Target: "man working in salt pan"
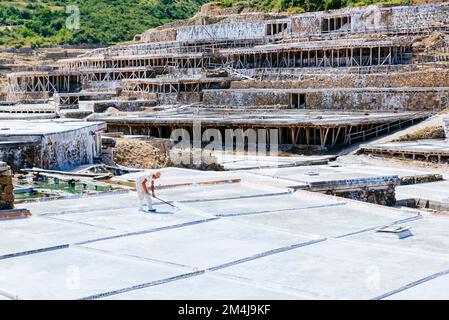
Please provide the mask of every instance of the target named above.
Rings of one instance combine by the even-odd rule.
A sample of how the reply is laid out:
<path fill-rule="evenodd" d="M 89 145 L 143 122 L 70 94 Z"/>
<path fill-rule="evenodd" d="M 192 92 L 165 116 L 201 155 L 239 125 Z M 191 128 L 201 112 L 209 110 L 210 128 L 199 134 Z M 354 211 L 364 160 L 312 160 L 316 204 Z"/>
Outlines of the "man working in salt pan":
<path fill-rule="evenodd" d="M 146 174 L 141 176 L 136 179 L 136 191 L 137 191 L 141 207 L 140 206 L 141 210 L 149 212 L 154 212 L 157 210 L 152 208 L 152 197 L 155 197 L 154 186 L 154 181 L 162 176 L 160 172 L 156 172 L 152 174 Z M 147 206 L 147 210 L 144 210 L 145 203 Z M 148 189 L 147 183 L 150 182 L 150 186 Z"/>

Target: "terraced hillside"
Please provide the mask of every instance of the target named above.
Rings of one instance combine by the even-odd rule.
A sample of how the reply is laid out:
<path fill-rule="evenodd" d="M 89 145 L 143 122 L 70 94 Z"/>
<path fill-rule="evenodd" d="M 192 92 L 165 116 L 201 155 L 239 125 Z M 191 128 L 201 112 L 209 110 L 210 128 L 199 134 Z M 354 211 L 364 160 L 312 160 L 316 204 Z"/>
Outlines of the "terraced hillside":
<path fill-rule="evenodd" d="M 0 47 L 46 47 L 67 44 L 77 45 L 82 44 L 114 44 L 120 42 L 132 40 L 135 34 L 139 34 L 148 29 L 181 19 L 189 18 L 199 11 L 202 4 L 207 3 L 217 4 L 224 8 L 231 8 L 238 11 L 268 11 L 295 13 L 310 11 L 334 9 L 378 3 L 408 4 L 413 2 L 421 2 L 429 0 L 316 0 L 217 0 L 213 1 L 205 0 L 72 0 L 27 0 L 17 1 L 1 0 L 0 5 Z M 75 12 L 67 7 L 71 5 L 79 6 L 80 20 L 80 29 L 73 29 L 66 27 L 66 22 Z"/>

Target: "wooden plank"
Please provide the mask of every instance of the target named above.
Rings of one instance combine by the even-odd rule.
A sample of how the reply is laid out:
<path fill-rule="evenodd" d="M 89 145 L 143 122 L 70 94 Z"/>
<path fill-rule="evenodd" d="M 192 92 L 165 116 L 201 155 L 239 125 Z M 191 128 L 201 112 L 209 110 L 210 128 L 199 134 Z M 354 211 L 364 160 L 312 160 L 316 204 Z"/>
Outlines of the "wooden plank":
<path fill-rule="evenodd" d="M 103 175 L 103 174 L 82 173 L 53 170 L 49 170 L 37 168 L 33 168 L 29 169 L 30 168 L 24 168 L 26 169 L 21 169 L 21 171 L 26 172 L 36 173 L 50 175 L 72 176 L 75 177 L 85 177 L 94 178 Z"/>
<path fill-rule="evenodd" d="M 155 189 L 159 190 L 172 188 L 189 186 L 194 185 L 214 185 L 230 183 L 240 183 L 242 179 L 238 178 L 234 178 L 236 179 L 215 180 L 198 182 L 184 183 L 179 184 L 163 185 L 157 185 L 156 184 Z M 127 186 L 133 188 L 135 187 L 135 181 L 129 180 L 109 179 L 111 180 L 102 180 L 101 182 L 112 184 L 117 184 Z"/>
<path fill-rule="evenodd" d="M 29 210 L 25 209 L 11 209 L 9 210 L 0 210 L 0 220 L 13 219 L 27 218 L 31 216 L 32 215 Z"/>

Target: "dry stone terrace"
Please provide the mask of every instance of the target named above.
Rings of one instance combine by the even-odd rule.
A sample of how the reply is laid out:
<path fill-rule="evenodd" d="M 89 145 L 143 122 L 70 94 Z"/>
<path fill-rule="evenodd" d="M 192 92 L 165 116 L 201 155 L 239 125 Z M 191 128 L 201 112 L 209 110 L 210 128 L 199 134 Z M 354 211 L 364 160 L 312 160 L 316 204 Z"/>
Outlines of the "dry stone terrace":
<path fill-rule="evenodd" d="M 62 60 L 55 68 L 69 72 L 93 73 L 96 69 L 149 68 L 160 68 L 171 66 L 180 69 L 212 68 L 216 66 L 230 66 L 237 69 L 266 68 L 283 68 L 364 66 L 389 65 L 412 63 L 416 55 L 411 48 L 415 38 L 411 35 L 401 35 L 405 29 L 409 33 L 428 34 L 436 29 L 447 27 L 447 4 L 414 6 L 410 7 L 369 7 L 323 13 L 306 14 L 269 20 L 258 20 L 249 15 L 249 21 L 244 21 L 245 15 L 237 18 L 236 22 L 226 20 L 208 24 L 181 26 L 174 29 L 175 37 L 166 41 L 114 47 L 96 50 L 79 58 Z M 22 79 L 23 74 L 10 75 L 10 93 L 17 92 L 19 87 L 26 91 L 50 92 L 62 81 L 57 77 L 48 81 L 53 85 L 47 86 L 37 86 L 42 80 L 40 74 L 34 74 L 38 79 Z M 372 38 L 373 34 L 383 35 L 385 29 L 397 34 L 380 41 Z M 126 79 L 137 77 L 131 69 L 126 75 L 117 76 Z M 67 85 L 60 88 L 59 91 L 80 90 Z M 306 35 L 317 35 L 315 40 L 297 38 Z M 83 81 L 105 81 L 97 76 L 96 78 L 88 77 Z M 150 78 L 157 74 L 144 74 L 136 78 Z M 163 32 L 164 28 L 150 32 Z M 398 16 L 407 16 L 405 20 Z"/>
<path fill-rule="evenodd" d="M 410 111 L 409 122 L 416 119 L 415 112 L 438 112 L 448 105 L 447 81 L 436 78 L 435 74 L 447 72 L 447 66 L 438 59 L 432 62 L 422 62 L 423 55 L 429 58 L 429 50 L 416 45 L 437 31 L 445 38 L 432 47 L 433 52 L 444 52 L 447 45 L 446 27 L 449 8 L 448 3 L 413 6 L 374 6 L 295 15 L 251 13 L 226 17 L 213 14 L 209 22 L 198 17 L 149 31 L 140 36 L 141 43 L 96 49 L 77 58 L 63 59 L 46 71 L 18 73 L 8 75 L 8 100 L 19 102 L 28 99 L 51 99 L 58 109 L 70 104 L 72 110 L 84 100 L 106 100 L 101 91 L 115 92 L 115 95 L 105 98 L 115 101 L 147 100 L 160 105 L 196 104 L 199 110 L 215 113 L 238 106 L 257 115 L 257 107 L 270 106 L 297 110 L 299 119 L 303 109 L 310 110 L 332 109 L 337 111 L 402 112 Z M 326 84 L 312 80 L 302 87 L 278 88 L 282 78 L 296 79 L 307 75 L 323 79 L 327 76 Z M 158 112 L 153 112 L 153 130 L 157 131 Z M 126 102 L 118 105 L 130 107 L 131 112 L 136 109 Z M 109 121 L 109 130 L 116 130 Z M 77 116 L 85 116 L 86 112 L 80 112 Z M 227 126 L 227 119 L 220 125 Z"/>
<path fill-rule="evenodd" d="M 62 59 L 52 66 L 42 66 L 39 71 L 8 74 L 8 98 L 12 105 L 38 99 L 50 102 L 56 117 L 74 117 L 105 121 L 107 131 L 151 135 L 167 139 L 175 129 L 184 128 L 190 130 L 196 116 L 204 127 L 229 128 L 272 128 L 280 131 L 278 144 L 288 146 L 316 146 L 327 149 L 365 141 L 418 122 L 446 108 L 449 104 L 448 65 L 445 61 L 449 50 L 448 21 L 449 3 L 407 6 L 381 5 L 299 14 L 225 13 L 210 6 L 191 19 L 162 26 L 137 36 L 133 43 L 92 50 L 76 58 Z M 17 112 L 15 106 L 10 109 L 12 114 Z M 121 114 L 108 114 L 117 109 Z"/>

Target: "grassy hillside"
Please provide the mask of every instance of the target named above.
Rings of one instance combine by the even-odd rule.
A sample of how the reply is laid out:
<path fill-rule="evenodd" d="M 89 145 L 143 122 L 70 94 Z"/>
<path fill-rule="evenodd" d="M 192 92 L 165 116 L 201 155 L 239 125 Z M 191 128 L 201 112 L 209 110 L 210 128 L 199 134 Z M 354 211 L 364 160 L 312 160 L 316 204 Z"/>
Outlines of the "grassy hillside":
<path fill-rule="evenodd" d="M 134 35 L 156 26 L 175 20 L 188 18 L 194 15 L 207 0 L 32 0 L 10 1 L 0 0 L 0 46 L 17 47 L 27 46 L 38 47 L 65 44 L 109 44 L 132 39 Z M 80 15 L 80 28 L 71 30 L 66 27 L 66 21 L 74 11 L 66 13 L 66 6 L 75 4 L 79 7 Z"/>
<path fill-rule="evenodd" d="M 14 1 L 0 0 L 0 47 L 42 47 L 66 44 L 111 44 L 131 40 L 134 35 L 156 26 L 179 19 L 185 19 L 191 17 L 199 10 L 200 6 L 211 0 L 28 0 Z M 270 0 L 215 0 L 214 2 L 226 7 L 238 4 L 246 4 L 264 11 L 285 11 L 298 12 L 320 10 L 370 4 L 380 2 L 409 3 L 410 0 Z M 80 29 L 72 29 L 67 27 L 66 22 L 73 12 L 66 12 L 67 6 L 76 4 L 79 8 L 80 16 Z"/>

